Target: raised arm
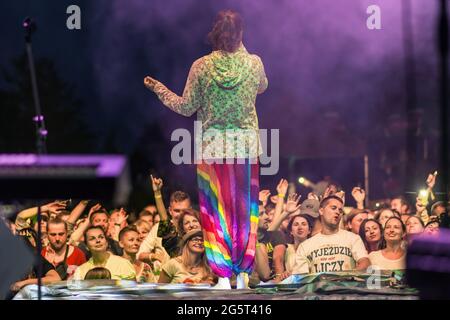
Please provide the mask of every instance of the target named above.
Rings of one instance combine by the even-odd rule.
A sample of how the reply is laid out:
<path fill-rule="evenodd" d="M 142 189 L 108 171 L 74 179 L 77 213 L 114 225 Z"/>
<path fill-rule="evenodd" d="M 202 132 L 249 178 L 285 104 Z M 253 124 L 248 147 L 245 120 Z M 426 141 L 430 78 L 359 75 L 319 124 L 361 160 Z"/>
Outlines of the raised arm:
<path fill-rule="evenodd" d="M 436 179 L 436 177 L 438 173 L 436 170 L 433 174 L 430 173 L 427 178 L 426 182 L 428 187 L 427 190 L 431 197 L 432 202 L 433 201 L 435 200 L 435 196 L 433 192 L 433 189 L 435 185 Z"/>
<path fill-rule="evenodd" d="M 68 223 L 75 224 L 76 222 L 82 214 L 89 202 L 89 200 L 83 200 L 78 203 L 78 204 L 71 212 L 67 220 Z"/>
<path fill-rule="evenodd" d="M 268 229 L 268 231 L 273 231 L 278 230 L 278 229 L 283 221 L 292 214 L 298 210 L 299 210 L 301 205 L 299 203 L 301 197 L 302 196 L 295 193 L 288 196 L 288 200 L 286 204 L 286 210 L 280 215 L 279 215 L 275 218 L 273 220 Z"/>
<path fill-rule="evenodd" d="M 90 225 L 90 218 L 93 213 L 101 209 L 101 207 L 102 207 L 100 203 L 98 203 L 90 209 L 88 216 L 83 222 L 81 222 L 76 230 L 74 230 L 70 237 L 69 243 L 74 245 L 78 245 L 78 243 L 81 238 L 86 230 Z"/>
<path fill-rule="evenodd" d="M 366 194 L 365 196 L 365 192 L 362 188 L 356 187 L 354 187 L 351 193 L 357 205 L 357 209 L 364 209 L 364 201 Z"/>
<path fill-rule="evenodd" d="M 57 212 L 65 208 L 65 204 L 58 202 L 52 202 L 41 206 L 41 211 L 44 212 Z M 24 210 L 19 213 L 17 217 L 21 219 L 26 220 L 32 218 L 37 215 L 38 211 L 38 207 L 33 207 Z"/>
<path fill-rule="evenodd" d="M 154 193 L 155 201 L 158 213 L 159 213 L 162 222 L 168 220 L 168 216 L 162 197 L 161 188 L 162 190 L 163 183 L 162 179 L 154 178 L 151 174 L 150 179 L 151 177 L 152 186 Z"/>
<path fill-rule="evenodd" d="M 282 218 L 284 202 L 284 198 L 288 188 L 288 184 L 287 180 L 283 179 L 281 179 L 277 187 L 278 196 L 274 214 L 273 219 L 269 227 L 268 231 L 273 231 L 279 229 L 274 227 L 274 222 L 279 221 L 280 225 L 283 220 Z"/>
<path fill-rule="evenodd" d="M 148 76 L 144 78 L 144 85 L 149 89 L 155 92 L 155 93 L 164 105 L 178 114 L 188 117 L 195 113 L 201 105 L 201 95 L 200 76 L 203 62 L 200 60 L 195 61 L 190 70 L 186 84 L 182 96 L 180 97 L 170 90 L 160 82 Z"/>

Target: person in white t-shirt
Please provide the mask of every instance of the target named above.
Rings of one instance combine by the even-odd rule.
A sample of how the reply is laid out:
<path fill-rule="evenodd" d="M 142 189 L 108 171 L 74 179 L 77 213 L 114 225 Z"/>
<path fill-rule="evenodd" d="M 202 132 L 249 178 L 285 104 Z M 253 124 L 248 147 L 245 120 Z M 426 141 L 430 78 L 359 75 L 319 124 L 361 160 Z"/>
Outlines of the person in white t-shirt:
<path fill-rule="evenodd" d="M 369 257 L 372 265 L 377 267 L 382 270 L 400 270 L 405 269 L 406 263 L 406 253 L 402 245 L 403 239 L 406 234 L 406 228 L 399 217 L 391 217 L 386 222 L 384 232 L 384 236 L 386 244 L 386 248 L 381 250 L 370 252 Z"/>
<path fill-rule="evenodd" d="M 114 255 L 108 251 L 108 244 L 105 232 L 103 228 L 99 226 L 90 226 L 85 232 L 85 242 L 92 256 L 89 260 L 77 268 L 73 277 L 74 280 L 84 280 L 88 271 L 97 267 L 107 268 L 111 274 L 111 279 L 120 280 L 136 280 L 136 274 L 135 269 L 131 263 L 127 259 Z"/>
<path fill-rule="evenodd" d="M 370 263 L 367 252 L 360 237 L 353 233 L 339 228 L 343 212 L 343 200 L 337 196 L 332 195 L 325 198 L 321 201 L 319 212 L 322 226 L 321 232 L 301 243 L 296 252 L 295 264 L 292 273 L 297 274 L 346 271 L 357 270 L 366 270 Z"/>

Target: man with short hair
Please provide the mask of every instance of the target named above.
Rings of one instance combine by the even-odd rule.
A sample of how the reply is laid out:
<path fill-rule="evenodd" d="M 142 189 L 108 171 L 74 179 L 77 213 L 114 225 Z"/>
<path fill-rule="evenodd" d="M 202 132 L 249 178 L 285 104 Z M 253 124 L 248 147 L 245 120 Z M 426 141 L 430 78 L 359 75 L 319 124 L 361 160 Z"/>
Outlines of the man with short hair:
<path fill-rule="evenodd" d="M 368 212 L 364 210 L 357 209 L 353 209 L 350 213 L 347 218 L 347 229 L 355 234 L 359 235 L 359 231 L 361 223 L 366 219 L 368 219 Z"/>
<path fill-rule="evenodd" d="M 167 214 L 162 197 L 161 189 L 163 184 L 162 179 L 154 178 L 151 175 L 151 180 L 158 212 L 161 218 L 160 222 L 155 224 L 148 235 L 142 242 L 137 256 L 139 260 L 152 264 L 156 259 L 163 263 L 158 256 L 166 256 L 174 257 L 178 255 L 178 241 L 179 239 L 176 227 L 178 223 L 178 219 L 184 210 L 191 208 L 191 201 L 189 195 L 182 191 L 176 191 L 171 194 L 168 211 L 169 211 L 169 215 Z"/>
<path fill-rule="evenodd" d="M 42 249 L 41 253 L 44 258 L 54 266 L 59 275 L 62 280 L 66 280 L 72 276 L 78 266 L 86 262 L 86 258 L 82 250 L 74 246 L 67 244 L 68 235 L 66 222 L 58 217 L 53 219 L 49 220 L 47 227 L 47 233 L 49 242 L 48 246 Z"/>
<path fill-rule="evenodd" d="M 301 243 L 298 248 L 296 254 L 296 261 L 293 270 L 294 274 L 349 271 L 354 270 L 366 270 L 370 263 L 366 249 L 360 237 L 353 233 L 339 228 L 343 212 L 343 203 L 342 199 L 333 195 L 325 198 L 321 201 L 319 211 L 322 227 L 321 232 Z"/>
<path fill-rule="evenodd" d="M 400 195 L 391 199 L 391 208 L 392 210 L 396 210 L 401 215 L 410 213 L 410 207 L 405 197 L 401 195 Z"/>
<path fill-rule="evenodd" d="M 271 220 L 265 208 L 260 204 L 259 209 L 258 230 L 257 234 L 258 238 L 258 242 L 256 246 L 256 253 L 255 257 L 256 261 L 256 271 L 261 281 L 266 282 L 272 279 L 276 282 L 283 280 L 285 276 L 284 257 L 286 250 L 286 240 L 284 235 L 280 230 L 272 231 L 268 231 Z"/>

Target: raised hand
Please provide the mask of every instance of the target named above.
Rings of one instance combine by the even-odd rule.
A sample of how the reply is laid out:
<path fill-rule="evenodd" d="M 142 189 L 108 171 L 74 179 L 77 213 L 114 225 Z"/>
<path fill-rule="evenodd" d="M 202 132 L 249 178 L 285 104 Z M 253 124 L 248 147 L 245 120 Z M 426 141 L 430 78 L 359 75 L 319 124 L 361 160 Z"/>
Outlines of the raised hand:
<path fill-rule="evenodd" d="M 158 178 L 154 178 L 151 174 L 150 176 L 152 184 L 153 191 L 156 192 L 160 192 L 162 188 L 163 184 L 163 183 L 162 179 Z"/>
<path fill-rule="evenodd" d="M 311 192 L 310 192 L 307 197 L 307 199 L 313 199 L 319 201 L 320 201 L 319 196 L 318 197 L 315 193 Z"/>
<path fill-rule="evenodd" d="M 323 197 L 323 198 L 327 198 L 327 197 L 332 195 L 334 192 L 334 188 L 330 185 L 329 185 L 324 192 Z"/>
<path fill-rule="evenodd" d="M 436 170 L 433 174 L 430 173 L 427 178 L 426 183 L 427 185 L 430 190 L 434 188 L 436 180 L 437 172 Z"/>
<path fill-rule="evenodd" d="M 261 190 L 259 193 L 259 202 L 260 200 L 263 204 L 264 207 L 267 203 L 268 199 L 270 195 L 270 190 Z"/>
<path fill-rule="evenodd" d="M 88 221 L 90 221 L 90 218 L 93 213 L 99 211 L 102 207 L 103 206 L 99 203 L 98 203 L 92 207 L 91 208 L 89 211 L 88 216 Z"/>
<path fill-rule="evenodd" d="M 278 194 L 285 195 L 287 193 L 288 185 L 288 181 L 282 178 L 277 186 L 276 191 L 277 189 Z"/>
<path fill-rule="evenodd" d="M 298 195 L 295 193 L 288 195 L 288 199 L 286 205 L 286 211 L 290 214 L 300 209 L 301 205 L 299 203 L 301 196 L 301 195 L 296 196 Z"/>
<path fill-rule="evenodd" d="M 345 193 L 342 189 L 341 191 L 334 193 L 334 195 L 340 198 L 345 205 Z"/>
<path fill-rule="evenodd" d="M 47 211 L 51 214 L 57 214 L 62 210 L 66 208 L 66 204 L 62 202 L 54 201 L 56 202 L 53 202 L 43 205 L 41 209 L 43 210 L 41 211 Z"/>
<path fill-rule="evenodd" d="M 128 216 L 123 208 L 121 208 L 118 215 L 116 216 L 115 221 L 116 219 L 115 224 L 121 225 L 127 220 Z"/>
<path fill-rule="evenodd" d="M 363 203 L 366 195 L 364 189 L 358 187 L 354 187 L 351 193 L 357 204 L 358 203 Z"/>

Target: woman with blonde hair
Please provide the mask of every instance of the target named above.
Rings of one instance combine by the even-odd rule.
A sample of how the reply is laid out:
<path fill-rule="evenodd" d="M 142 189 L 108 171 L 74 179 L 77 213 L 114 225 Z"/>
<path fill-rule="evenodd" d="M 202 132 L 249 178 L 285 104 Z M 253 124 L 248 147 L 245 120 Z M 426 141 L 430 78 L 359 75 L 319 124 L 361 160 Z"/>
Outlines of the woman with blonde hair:
<path fill-rule="evenodd" d="M 177 257 L 171 259 L 162 266 L 162 270 L 159 279 L 158 283 L 200 283 L 215 284 L 215 277 L 208 265 L 205 253 L 205 249 L 203 243 L 203 233 L 201 229 L 193 229 L 185 234 L 182 239 L 181 254 Z"/>

